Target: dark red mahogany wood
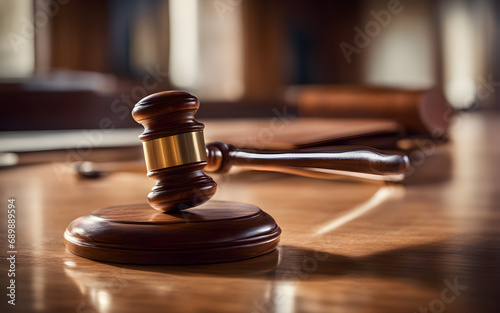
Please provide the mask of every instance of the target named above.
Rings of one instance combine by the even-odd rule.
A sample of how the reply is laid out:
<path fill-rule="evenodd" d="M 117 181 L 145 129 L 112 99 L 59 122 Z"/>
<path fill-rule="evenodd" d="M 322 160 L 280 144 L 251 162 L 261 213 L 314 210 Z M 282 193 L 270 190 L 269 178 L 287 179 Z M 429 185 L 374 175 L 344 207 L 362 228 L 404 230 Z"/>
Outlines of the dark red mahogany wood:
<path fill-rule="evenodd" d="M 135 264 L 198 264 L 231 261 L 250 258 L 271 252 L 277 248 L 281 231 L 272 217 L 254 205 L 236 202 L 212 201 L 196 206 L 208 200 L 215 193 L 216 183 L 202 171 L 207 163 L 203 161 L 151 171 L 147 174 L 158 181 L 149 196 L 150 205 L 155 205 L 156 211 L 148 204 L 117 206 L 97 210 L 90 214 L 76 219 L 67 227 L 64 236 L 67 249 L 77 255 L 94 260 L 112 262 Z M 193 116 L 199 105 L 198 100 L 192 95 L 178 91 L 170 91 L 152 95 L 141 100 L 135 107 L 133 113 L 136 120 L 145 126 L 145 130 L 140 139 L 145 141 L 183 133 L 203 130 L 204 125 L 195 121 Z"/>
<path fill-rule="evenodd" d="M 276 249 L 281 231 L 272 217 L 254 205 L 236 202 L 210 201 L 200 206 L 171 214 L 161 213 L 144 204 L 111 207 L 97 210 L 89 215 L 78 218 L 69 225 L 64 235 L 67 248 L 72 252 L 83 257 L 101 261 L 138 264 L 191 264 L 230 261 L 249 258 L 268 253 Z"/>
<path fill-rule="evenodd" d="M 164 91 L 145 97 L 136 104 L 132 113 L 135 120 L 144 126 L 144 131 L 139 137 L 143 142 L 159 138 L 204 130 L 204 125 L 193 118 L 200 105 L 197 98 L 188 93 L 180 91 Z M 149 202 L 153 208 L 165 212 L 175 210 L 180 210 L 199 205 L 207 201 L 215 194 L 217 185 L 210 176 L 206 175 L 203 170 L 208 162 L 202 161 L 177 166 L 149 171 L 148 177 L 155 179 L 156 183 L 148 197 Z"/>

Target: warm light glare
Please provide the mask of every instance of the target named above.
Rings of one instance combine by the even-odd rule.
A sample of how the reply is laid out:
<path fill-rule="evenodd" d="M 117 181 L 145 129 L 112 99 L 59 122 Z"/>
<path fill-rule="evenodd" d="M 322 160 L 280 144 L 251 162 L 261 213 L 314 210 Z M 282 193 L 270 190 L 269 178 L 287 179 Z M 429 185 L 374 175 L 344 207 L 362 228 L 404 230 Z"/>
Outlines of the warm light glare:
<path fill-rule="evenodd" d="M 278 301 L 274 301 L 275 307 L 273 312 L 280 313 L 288 313 L 295 312 L 295 302 L 294 304 L 296 293 L 296 284 L 293 282 L 278 282 L 274 291 L 273 299 Z"/>
<path fill-rule="evenodd" d="M 415 2 L 401 4 L 401 12 L 388 17 L 385 26 L 380 24 L 380 30 L 373 35 L 367 48 L 367 62 L 365 80 L 368 84 L 395 86 L 405 88 L 429 88 L 435 84 L 434 51 L 434 43 L 433 38 L 435 31 L 432 27 L 431 18 L 429 13 L 431 9 L 425 2 Z M 378 11 L 372 9 L 382 2 L 370 1 L 367 10 Z M 370 14 L 363 27 L 376 21 Z"/>
<path fill-rule="evenodd" d="M 444 25 L 443 29 L 444 35 L 444 53 L 445 91 L 448 101 L 456 108 L 465 108 L 469 107 L 473 104 L 476 91 L 474 80 L 476 72 L 475 64 L 474 41 L 473 36 L 474 32 L 471 14 L 468 9 L 466 3 L 454 1 L 453 2 L 445 3 L 443 21 Z"/>
<path fill-rule="evenodd" d="M 0 0 L 0 36 L 3 40 L 0 40 L 0 78 L 26 78 L 33 75 L 35 64 L 34 43 L 35 33 L 39 31 L 41 27 L 46 27 L 47 24 L 39 23 L 35 25 L 33 19 L 33 1 L 27 0 L 10 1 L 8 0 Z"/>
<path fill-rule="evenodd" d="M 242 97 L 244 93 L 244 60 L 243 37 L 241 5 L 236 2 L 232 2 L 222 9 L 211 2 L 199 0 L 174 0 L 169 3 L 171 45 L 170 50 L 170 65 L 171 81 L 177 88 L 189 90 L 205 100 L 220 101 L 233 101 Z"/>
<path fill-rule="evenodd" d="M 190 90 L 195 88 L 197 84 L 198 56 L 198 13 L 197 0 L 169 0 L 170 22 L 170 70 L 172 83 L 178 87 Z"/>
<path fill-rule="evenodd" d="M 452 77 L 446 84 L 445 89 L 446 96 L 448 101 L 456 108 L 465 108 L 469 107 L 473 104 L 476 92 L 476 88 L 473 79 L 469 77 L 458 75 L 456 77 Z"/>
<path fill-rule="evenodd" d="M 199 69 L 201 82 L 197 91 L 205 99 L 229 101 L 233 101 L 239 99 L 244 94 L 244 60 L 242 14 L 242 9 L 240 4 L 234 2 L 230 8 L 226 11 L 220 11 L 216 10 L 211 2 L 198 0 L 200 18 L 199 22 L 200 40 L 200 65 Z"/>
<path fill-rule="evenodd" d="M 101 290 L 97 292 L 97 302 L 102 313 L 103 312 L 107 312 L 109 309 L 111 301 L 111 298 L 109 292 L 104 290 Z"/>
<path fill-rule="evenodd" d="M 389 200 L 402 198 L 404 196 L 405 192 L 404 188 L 400 186 L 384 186 L 379 189 L 371 198 L 357 206 L 344 215 L 330 221 L 329 221 L 318 229 L 315 234 L 317 236 L 322 235 L 331 231 L 365 214 Z"/>

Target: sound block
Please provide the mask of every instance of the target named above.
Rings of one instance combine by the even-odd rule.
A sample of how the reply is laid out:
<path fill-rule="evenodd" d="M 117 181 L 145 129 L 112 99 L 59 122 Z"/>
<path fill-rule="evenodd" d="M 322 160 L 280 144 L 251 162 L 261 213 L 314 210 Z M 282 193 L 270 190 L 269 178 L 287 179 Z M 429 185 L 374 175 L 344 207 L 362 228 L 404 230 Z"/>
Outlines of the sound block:
<path fill-rule="evenodd" d="M 151 208 L 148 204 L 117 206 L 96 210 L 89 215 L 78 218 L 69 224 L 64 235 L 66 247 L 74 254 L 93 260 L 132 264 L 162 264 L 166 265 L 183 264 L 195 264 L 231 261 L 250 258 L 268 253 L 277 248 L 281 230 L 272 217 L 256 206 L 239 202 L 209 201 L 203 205 L 178 212 L 163 213 Z"/>

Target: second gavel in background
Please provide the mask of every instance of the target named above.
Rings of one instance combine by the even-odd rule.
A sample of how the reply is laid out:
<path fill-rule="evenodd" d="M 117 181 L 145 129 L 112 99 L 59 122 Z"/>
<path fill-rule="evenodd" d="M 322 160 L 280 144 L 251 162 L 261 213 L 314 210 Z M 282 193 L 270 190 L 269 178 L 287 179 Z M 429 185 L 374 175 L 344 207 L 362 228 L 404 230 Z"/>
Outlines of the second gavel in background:
<path fill-rule="evenodd" d="M 144 148 L 148 177 L 155 179 L 156 183 L 148 197 L 149 203 L 153 208 L 165 212 L 193 207 L 209 200 L 215 194 L 216 182 L 204 173 L 204 168 L 211 172 L 226 172 L 233 166 L 240 166 L 256 168 L 266 168 L 285 172 L 290 169 L 319 169 L 369 174 L 385 176 L 402 175 L 409 165 L 407 156 L 386 154 L 371 148 L 324 150 L 260 151 L 238 150 L 232 145 L 219 142 L 212 143 L 205 146 L 203 131 L 204 125 L 193 118 L 199 106 L 199 100 L 189 93 L 178 91 L 165 91 L 148 96 L 137 103 L 133 111 L 133 118 L 144 126 L 144 131 L 140 136 Z"/>

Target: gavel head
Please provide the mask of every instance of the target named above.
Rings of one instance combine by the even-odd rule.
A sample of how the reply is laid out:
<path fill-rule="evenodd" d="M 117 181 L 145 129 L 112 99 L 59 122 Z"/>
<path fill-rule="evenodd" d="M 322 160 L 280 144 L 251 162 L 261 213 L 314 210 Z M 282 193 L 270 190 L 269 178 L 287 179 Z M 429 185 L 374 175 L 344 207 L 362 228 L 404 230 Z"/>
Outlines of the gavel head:
<path fill-rule="evenodd" d="M 208 200 L 215 194 L 216 184 L 211 177 L 206 175 L 203 171 L 207 163 L 207 159 L 203 131 L 205 126 L 194 119 L 194 115 L 199 107 L 199 100 L 189 93 L 178 91 L 165 91 L 148 96 L 139 101 L 135 106 L 132 113 L 134 119 L 144 126 L 144 131 L 139 137 L 143 144 L 148 176 L 156 180 L 156 184 L 148 196 L 149 203 L 153 208 L 165 212 L 185 209 L 202 204 Z"/>

